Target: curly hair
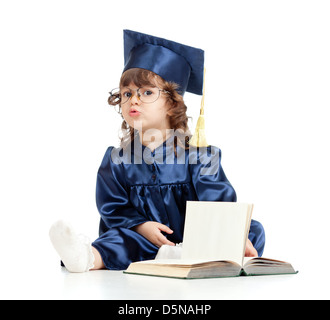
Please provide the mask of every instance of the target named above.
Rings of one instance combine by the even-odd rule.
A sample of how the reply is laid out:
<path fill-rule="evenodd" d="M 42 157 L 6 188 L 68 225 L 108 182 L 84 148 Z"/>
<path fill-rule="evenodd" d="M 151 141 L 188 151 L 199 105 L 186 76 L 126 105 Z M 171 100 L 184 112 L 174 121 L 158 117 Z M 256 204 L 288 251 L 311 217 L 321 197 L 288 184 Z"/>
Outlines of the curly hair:
<path fill-rule="evenodd" d="M 132 83 L 138 87 L 148 86 L 157 84 L 159 88 L 166 91 L 166 102 L 169 107 L 168 113 L 170 125 L 172 129 L 184 136 L 184 144 L 187 148 L 189 139 L 191 135 L 188 125 L 188 118 L 186 114 L 187 108 L 182 97 L 177 90 L 179 86 L 175 83 L 166 81 L 156 74 L 148 70 L 137 68 L 133 68 L 124 72 L 120 80 L 120 87 L 124 87 L 128 86 Z M 136 134 L 134 128 L 130 127 L 123 117 L 121 113 L 120 101 L 119 94 L 113 94 L 108 99 L 108 104 L 114 106 L 119 105 L 119 112 L 123 119 L 121 130 L 122 128 L 121 146 L 125 146 L 127 141 L 133 141 Z"/>

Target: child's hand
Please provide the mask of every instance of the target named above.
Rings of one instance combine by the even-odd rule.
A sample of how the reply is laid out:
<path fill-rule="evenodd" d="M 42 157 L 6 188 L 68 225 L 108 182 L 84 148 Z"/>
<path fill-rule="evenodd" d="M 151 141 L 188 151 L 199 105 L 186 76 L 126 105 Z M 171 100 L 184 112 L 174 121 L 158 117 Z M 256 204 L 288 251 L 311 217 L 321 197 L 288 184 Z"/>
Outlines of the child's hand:
<path fill-rule="evenodd" d="M 133 230 L 137 232 L 143 236 L 147 239 L 152 243 L 158 247 L 160 247 L 163 245 L 170 245 L 174 246 L 175 244 L 167 239 L 161 232 L 165 232 L 169 234 L 171 234 L 174 232 L 170 228 L 163 224 L 157 222 L 149 221 L 144 223 L 143 223 L 134 227 Z"/>
<path fill-rule="evenodd" d="M 245 257 L 258 257 L 258 253 L 249 239 L 247 239 L 245 254 Z"/>

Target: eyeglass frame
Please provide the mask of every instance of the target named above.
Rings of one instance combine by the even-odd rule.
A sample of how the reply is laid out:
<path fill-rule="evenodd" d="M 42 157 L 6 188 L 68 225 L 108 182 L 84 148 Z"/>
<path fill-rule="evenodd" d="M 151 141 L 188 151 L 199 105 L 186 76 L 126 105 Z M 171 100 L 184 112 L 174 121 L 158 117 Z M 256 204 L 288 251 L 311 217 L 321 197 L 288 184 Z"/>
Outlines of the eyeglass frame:
<path fill-rule="evenodd" d="M 128 87 L 124 87 L 130 90 L 130 92 L 135 91 L 136 91 L 136 95 L 139 100 L 144 103 L 148 104 L 153 103 L 158 100 L 160 96 L 160 92 L 164 92 L 165 93 L 170 94 L 170 92 L 166 90 L 162 89 L 159 88 L 155 86 L 151 88 L 157 88 L 159 92 L 158 96 L 154 101 L 150 102 L 146 102 L 142 100 L 141 99 L 141 95 L 139 92 L 140 88 L 141 89 L 146 87 L 140 87 L 137 89 L 132 89 Z M 122 103 L 121 100 L 120 88 L 113 88 L 109 93 L 111 97 L 113 97 L 117 96 L 119 100 L 119 102 L 117 103 L 121 104 L 119 105 L 127 103 L 134 95 L 133 95 L 126 100 L 126 101 Z M 114 94 L 113 95 L 114 90 L 116 93 Z M 117 89 L 119 91 L 117 92 L 116 91 Z"/>

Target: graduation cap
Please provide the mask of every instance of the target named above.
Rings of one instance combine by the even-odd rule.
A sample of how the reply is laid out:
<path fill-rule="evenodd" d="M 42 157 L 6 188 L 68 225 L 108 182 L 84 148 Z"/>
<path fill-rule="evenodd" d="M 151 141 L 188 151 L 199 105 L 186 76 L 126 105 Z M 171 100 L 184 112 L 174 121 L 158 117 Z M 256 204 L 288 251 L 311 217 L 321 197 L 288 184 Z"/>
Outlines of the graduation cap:
<path fill-rule="evenodd" d="M 200 49 L 195 48 L 157 37 L 129 30 L 124 30 L 124 60 L 125 64 L 124 71 L 133 68 L 142 68 L 153 72 L 160 76 L 165 80 L 169 82 L 176 82 L 179 86 L 178 92 L 182 95 L 187 91 L 195 94 L 202 95 L 203 83 L 204 55 L 204 51 Z"/>
<path fill-rule="evenodd" d="M 190 141 L 191 145 L 200 147 L 207 146 L 204 130 L 205 126 L 204 119 L 204 51 L 200 49 L 181 44 L 176 42 L 153 36 L 129 30 L 124 30 L 124 60 L 125 66 L 123 72 L 129 69 L 138 68 L 149 70 L 160 76 L 166 81 L 175 83 L 179 86 L 178 91 L 182 96 L 187 91 L 199 95 L 203 95 L 200 116 L 197 123 L 194 135 Z"/>

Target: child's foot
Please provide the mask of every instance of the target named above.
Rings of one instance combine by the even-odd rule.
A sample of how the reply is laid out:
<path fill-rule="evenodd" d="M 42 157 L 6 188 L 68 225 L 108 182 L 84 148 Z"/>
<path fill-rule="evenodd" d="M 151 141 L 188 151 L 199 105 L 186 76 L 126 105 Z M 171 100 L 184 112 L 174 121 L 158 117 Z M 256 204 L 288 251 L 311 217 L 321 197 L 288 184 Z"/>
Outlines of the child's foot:
<path fill-rule="evenodd" d="M 50 239 L 55 249 L 59 255 L 64 264 L 68 271 L 73 272 L 85 272 L 92 268 L 93 268 L 94 258 L 92 251 L 91 243 L 87 237 L 82 235 L 77 235 L 69 224 L 61 220 L 59 220 L 52 225 L 49 232 Z"/>

